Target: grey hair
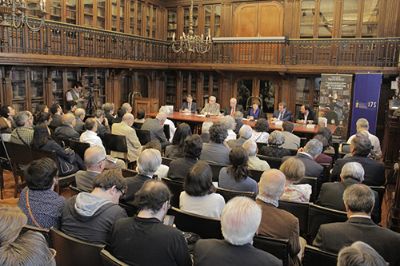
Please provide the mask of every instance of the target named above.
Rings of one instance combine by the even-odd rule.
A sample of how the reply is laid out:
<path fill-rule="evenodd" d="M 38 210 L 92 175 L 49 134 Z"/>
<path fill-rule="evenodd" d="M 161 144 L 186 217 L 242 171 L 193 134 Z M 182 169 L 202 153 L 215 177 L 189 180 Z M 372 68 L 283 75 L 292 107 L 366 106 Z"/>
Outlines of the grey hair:
<path fill-rule="evenodd" d="M 17 114 L 14 118 L 15 123 L 17 127 L 23 127 L 27 122 L 32 115 L 29 111 L 20 111 L 22 112 L 18 112 Z"/>
<path fill-rule="evenodd" d="M 81 108 L 77 108 L 74 113 L 75 117 L 79 117 L 86 114 L 86 113 L 85 109 Z"/>
<path fill-rule="evenodd" d="M 233 115 L 235 119 L 235 120 L 239 120 L 237 119 L 242 120 L 243 118 L 243 113 L 239 111 L 235 111 Z"/>
<path fill-rule="evenodd" d="M 100 146 L 94 145 L 96 146 L 92 146 L 87 149 L 86 150 L 84 154 L 84 161 L 86 166 L 89 167 L 93 166 L 97 164 L 103 159 L 106 157 L 106 153 L 104 148 Z"/>
<path fill-rule="evenodd" d="M 285 140 L 285 136 L 283 135 L 281 131 L 275 130 L 269 135 L 268 139 L 268 143 L 271 144 L 280 146 L 280 145 L 284 144 Z"/>
<path fill-rule="evenodd" d="M 139 157 L 137 161 L 137 168 L 139 173 L 143 175 L 152 176 L 158 169 L 161 164 L 161 152 L 155 149 L 146 149 L 140 153 Z"/>
<path fill-rule="evenodd" d="M 236 126 L 236 124 L 235 120 L 232 116 L 228 115 L 226 116 L 225 116 L 221 119 L 221 123 L 229 130 L 229 129 L 234 130 Z"/>
<path fill-rule="evenodd" d="M 214 96 L 210 96 L 209 99 L 213 99 L 216 100 L 216 97 Z"/>
<path fill-rule="evenodd" d="M 213 122 L 207 121 L 202 123 L 201 133 L 209 133 L 210 126 L 211 127 L 213 124 Z"/>
<path fill-rule="evenodd" d="M 228 202 L 225 206 L 222 212 L 221 217 L 221 230 L 225 240 L 231 244 L 239 246 L 247 244 L 252 242 L 254 236 L 259 226 L 261 221 L 262 213 L 261 209 L 255 201 L 247 197 L 235 197 Z"/>
<path fill-rule="evenodd" d="M 356 125 L 357 131 L 364 130 L 368 130 L 369 128 L 369 124 L 368 120 L 364 118 L 361 118 L 357 120 Z"/>
<path fill-rule="evenodd" d="M 239 133 L 240 137 L 241 137 L 245 139 L 250 139 L 252 135 L 252 128 L 248 125 L 244 125 L 240 128 Z"/>
<path fill-rule="evenodd" d="M 373 191 L 367 186 L 363 184 L 355 184 L 346 188 L 343 195 L 343 199 L 344 203 L 351 212 L 360 212 L 370 214 L 372 210 L 375 203 L 375 197 Z"/>
<path fill-rule="evenodd" d="M 124 109 L 127 113 L 129 109 L 132 109 L 132 106 L 128 103 L 126 102 L 122 104 L 121 109 Z"/>
<path fill-rule="evenodd" d="M 337 266 L 387 266 L 388 264 L 380 254 L 374 249 L 369 245 L 361 241 L 357 241 L 350 246 L 342 248 L 339 253 L 338 256 Z"/>
<path fill-rule="evenodd" d="M 156 115 L 156 119 L 160 121 L 161 122 L 165 122 L 165 121 L 167 118 L 167 113 L 162 111 L 161 111 Z"/>
<path fill-rule="evenodd" d="M 349 162 L 343 165 L 340 175 L 340 176 L 344 178 L 353 178 L 357 180 L 361 183 L 364 181 L 364 176 L 365 172 L 364 169 L 360 163 L 356 162 Z"/>
<path fill-rule="evenodd" d="M 242 146 L 246 151 L 249 157 L 250 156 L 255 156 L 257 152 L 257 145 L 255 141 L 251 139 L 249 139 L 245 141 Z"/>
<path fill-rule="evenodd" d="M 266 171 L 265 170 L 263 174 L 262 175 L 258 184 L 259 190 L 259 194 L 264 197 L 274 200 L 279 200 L 282 195 L 284 191 L 286 179 L 285 175 L 279 170 L 275 169 L 271 169 Z"/>
<path fill-rule="evenodd" d="M 100 118 L 105 115 L 105 114 L 104 110 L 100 109 L 97 109 L 95 112 L 95 116 L 96 118 Z"/>
<path fill-rule="evenodd" d="M 321 154 L 323 150 L 323 146 L 322 142 L 316 139 L 312 139 L 308 141 L 304 148 L 304 151 L 309 154 L 314 158 L 320 154 Z"/>
<path fill-rule="evenodd" d="M 104 103 L 102 106 L 103 111 L 104 109 L 104 112 L 108 113 L 114 109 L 114 104 L 112 103 L 106 102 L 108 103 Z"/>
<path fill-rule="evenodd" d="M 62 117 L 62 124 L 64 125 L 68 125 L 68 126 L 72 125 L 72 124 L 75 119 L 74 115 L 71 113 L 66 113 L 68 114 L 64 114 Z"/>

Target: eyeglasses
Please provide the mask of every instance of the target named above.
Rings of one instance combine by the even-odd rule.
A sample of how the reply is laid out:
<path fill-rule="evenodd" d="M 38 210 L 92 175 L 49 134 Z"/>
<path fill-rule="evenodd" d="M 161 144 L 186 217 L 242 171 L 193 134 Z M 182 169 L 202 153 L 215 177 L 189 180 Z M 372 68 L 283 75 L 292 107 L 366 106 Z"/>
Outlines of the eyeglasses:
<path fill-rule="evenodd" d="M 125 191 L 121 189 L 117 189 L 117 192 L 118 190 L 121 194 L 121 196 L 125 195 Z"/>
<path fill-rule="evenodd" d="M 104 158 L 97 162 L 97 164 L 99 164 L 107 160 L 107 157 L 104 157 Z"/>

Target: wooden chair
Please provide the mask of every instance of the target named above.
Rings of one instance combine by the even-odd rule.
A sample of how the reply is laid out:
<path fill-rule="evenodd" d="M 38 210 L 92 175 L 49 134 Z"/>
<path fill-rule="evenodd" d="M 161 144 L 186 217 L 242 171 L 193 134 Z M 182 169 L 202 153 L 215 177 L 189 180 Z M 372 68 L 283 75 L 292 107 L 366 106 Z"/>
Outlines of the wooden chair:
<path fill-rule="evenodd" d="M 279 259 L 282 260 L 283 264 L 281 265 L 285 266 L 289 265 L 289 240 L 285 239 L 276 239 L 264 236 L 258 235 L 256 235 L 253 239 L 253 246 L 257 248 L 267 252 L 273 255 Z"/>
<path fill-rule="evenodd" d="M 226 202 L 227 202 L 231 199 L 237 196 L 243 196 L 251 198 L 255 200 L 256 196 L 256 193 L 252 192 L 247 192 L 231 190 L 218 187 L 216 193 L 218 193 L 222 195 L 224 197 L 225 201 Z"/>
<path fill-rule="evenodd" d="M 146 130 L 138 129 L 136 129 L 136 133 L 139 140 L 141 144 L 142 145 L 144 145 L 152 140 L 151 139 L 150 131 Z"/>
<path fill-rule="evenodd" d="M 173 159 L 165 157 L 162 157 L 162 164 L 167 166 L 171 165 L 170 164 L 173 160 Z"/>
<path fill-rule="evenodd" d="M 315 247 L 308 245 L 305 247 L 304 256 L 302 262 L 303 266 L 317 266 L 321 265 L 322 261 L 324 266 L 336 266 L 337 264 L 337 254 L 335 254 L 321 250 Z"/>
<path fill-rule="evenodd" d="M 212 176 L 212 181 L 214 182 L 218 182 L 219 178 L 219 175 L 221 168 L 225 167 L 227 165 L 221 165 L 209 163 L 209 164 L 211 168 L 213 177 Z"/>
<path fill-rule="evenodd" d="M 172 194 L 172 197 L 170 202 L 172 207 L 173 206 L 179 209 L 179 203 L 180 193 L 184 190 L 183 186 L 183 182 L 178 181 L 170 179 L 171 178 L 162 178 L 162 181 L 167 185 L 170 190 Z"/>
<path fill-rule="evenodd" d="M 49 230 L 50 229 L 35 227 L 37 226 L 25 225 L 22 229 L 20 234 L 28 231 L 32 231 L 37 232 L 43 235 L 47 242 L 50 247 L 51 245 L 50 237 Z"/>
<path fill-rule="evenodd" d="M 126 136 L 122 135 L 117 135 L 109 133 L 105 133 L 103 137 L 106 150 L 111 151 L 119 152 L 124 154 L 124 158 L 123 158 L 126 164 L 128 161 L 128 151 L 126 139 Z"/>
<path fill-rule="evenodd" d="M 73 150 L 74 150 L 76 154 L 78 154 L 83 160 L 84 158 L 84 154 L 87 148 L 88 149 L 90 146 L 91 145 L 87 143 L 83 143 L 78 141 L 73 140 L 69 140 L 69 147 Z"/>
<path fill-rule="evenodd" d="M 122 175 L 124 177 L 130 177 L 135 176 L 139 173 L 138 172 L 130 169 L 121 169 Z"/>
<path fill-rule="evenodd" d="M 167 140 L 170 140 L 171 135 L 170 134 L 170 126 L 168 124 L 164 124 L 163 127 L 163 131 L 165 135 Z"/>
<path fill-rule="evenodd" d="M 341 222 L 345 222 L 347 219 L 347 213 L 345 212 L 332 209 L 324 207 L 314 204 L 310 204 L 309 207 L 308 230 L 308 234 L 307 241 L 311 244 L 313 240 L 316 236 L 318 232 L 320 225 L 330 223 Z"/>
<path fill-rule="evenodd" d="M 267 161 L 271 168 L 278 169 L 282 163 L 282 158 L 273 157 L 261 155 L 257 154 L 257 157 L 265 161 Z"/>
<path fill-rule="evenodd" d="M 173 215 L 175 217 L 174 222 L 177 228 L 185 232 L 192 232 L 198 234 L 202 238 L 210 238 L 223 239 L 221 228 L 220 220 L 213 218 L 203 216 L 187 212 L 174 207 L 171 207 L 168 212 L 169 215 Z"/>
<path fill-rule="evenodd" d="M 306 237 L 308 233 L 309 203 L 303 203 L 295 202 L 280 200 L 279 203 L 278 208 L 281 209 L 285 210 L 290 213 L 297 217 L 299 221 L 299 225 L 300 235 L 305 238 Z"/>
<path fill-rule="evenodd" d="M 70 190 L 72 191 L 74 195 L 81 193 L 79 192 L 84 192 L 84 191 L 75 186 L 71 184 L 72 185 L 69 185 Z"/>
<path fill-rule="evenodd" d="M 319 193 L 317 183 L 317 177 L 304 177 L 304 178 L 300 180 L 298 184 L 308 184 L 311 186 L 312 190 L 312 192 L 310 196 L 310 202 L 315 202 L 317 198 Z"/>
<path fill-rule="evenodd" d="M 50 237 L 53 248 L 57 250 L 56 262 L 58 266 L 68 266 L 72 265 L 76 266 L 97 265 L 101 265 L 102 261 L 101 260 L 100 252 L 104 247 L 104 245 L 93 244 L 75 238 L 67 235 L 57 229 L 51 228 L 50 231 Z"/>
<path fill-rule="evenodd" d="M 382 204 L 384 196 L 386 189 L 386 187 L 384 186 L 369 186 L 370 188 L 378 193 L 379 203 L 382 207 Z"/>
<path fill-rule="evenodd" d="M 263 171 L 255 170 L 249 170 L 249 174 L 251 178 L 255 180 L 256 182 L 260 182 L 259 181 L 263 173 Z"/>
<path fill-rule="evenodd" d="M 104 266 L 127 266 L 129 265 L 121 261 L 116 258 L 110 253 L 106 250 L 104 249 L 100 252 L 102 264 Z"/>

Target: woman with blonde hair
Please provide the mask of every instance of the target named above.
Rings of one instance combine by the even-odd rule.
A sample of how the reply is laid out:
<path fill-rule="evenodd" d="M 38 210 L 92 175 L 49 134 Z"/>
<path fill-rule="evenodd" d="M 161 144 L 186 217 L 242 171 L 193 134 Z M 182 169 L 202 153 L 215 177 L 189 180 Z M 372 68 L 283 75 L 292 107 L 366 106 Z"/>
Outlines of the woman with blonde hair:
<path fill-rule="evenodd" d="M 40 232 L 28 231 L 22 234 L 21 233 L 22 228 L 27 224 L 27 218 L 23 212 L 17 207 L 4 206 L 0 206 L 0 265 L 5 266 L 22 265 L 26 266 L 45 265 L 56 265 L 54 261 L 55 251 L 48 248 L 45 238 Z"/>
<path fill-rule="evenodd" d="M 294 157 L 290 157 L 280 166 L 280 170 L 284 173 L 286 177 L 286 181 L 285 188 L 284 192 L 280 199 L 283 200 L 295 202 L 309 202 L 311 193 L 312 193 L 312 187 L 308 184 L 298 184 L 299 181 L 305 177 L 305 167 L 303 163 L 300 159 Z"/>

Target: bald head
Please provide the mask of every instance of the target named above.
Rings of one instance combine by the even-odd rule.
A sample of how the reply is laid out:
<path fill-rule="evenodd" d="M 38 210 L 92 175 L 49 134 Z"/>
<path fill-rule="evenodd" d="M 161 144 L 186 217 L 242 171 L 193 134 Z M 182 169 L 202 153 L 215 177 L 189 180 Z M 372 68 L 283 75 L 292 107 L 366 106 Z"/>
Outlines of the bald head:
<path fill-rule="evenodd" d="M 144 210 L 149 210 L 155 213 L 159 212 L 164 204 L 170 200 L 171 193 L 167 186 L 163 182 L 155 180 L 147 180 L 143 185 L 139 191 L 135 195 L 135 205 L 139 207 L 139 209 Z"/>
<path fill-rule="evenodd" d="M 75 121 L 75 117 L 74 114 L 70 113 L 69 113 L 62 115 L 62 124 L 64 125 L 73 126 L 73 122 Z"/>
<path fill-rule="evenodd" d="M 134 117 L 131 113 L 127 113 L 122 117 L 122 121 L 127 124 L 127 125 L 131 127 L 133 125 L 134 121 Z"/>
<path fill-rule="evenodd" d="M 92 170 L 98 170 L 102 171 L 104 169 L 104 165 L 106 157 L 106 155 L 105 151 L 102 147 L 98 146 L 94 146 L 87 148 L 84 154 L 84 161 L 87 168 L 87 169 Z"/>
<path fill-rule="evenodd" d="M 259 195 L 274 200 L 279 200 L 282 195 L 283 194 L 286 180 L 285 175 L 279 170 L 275 169 L 271 169 L 264 172 L 261 177 L 258 185 L 259 187 Z"/>

